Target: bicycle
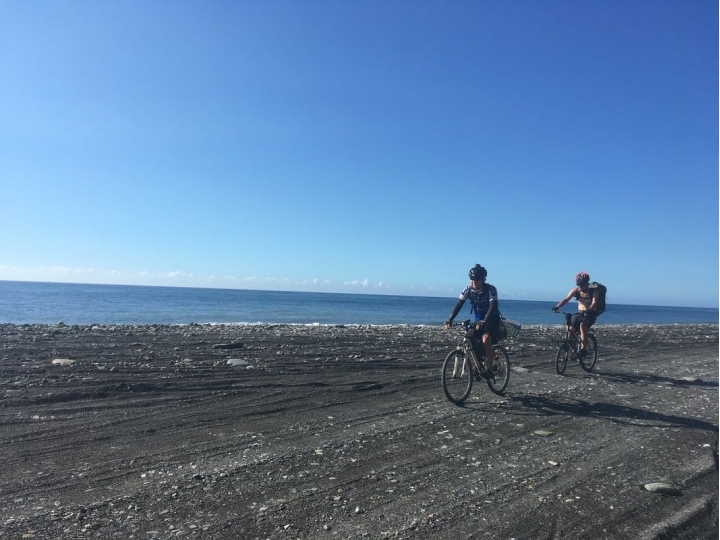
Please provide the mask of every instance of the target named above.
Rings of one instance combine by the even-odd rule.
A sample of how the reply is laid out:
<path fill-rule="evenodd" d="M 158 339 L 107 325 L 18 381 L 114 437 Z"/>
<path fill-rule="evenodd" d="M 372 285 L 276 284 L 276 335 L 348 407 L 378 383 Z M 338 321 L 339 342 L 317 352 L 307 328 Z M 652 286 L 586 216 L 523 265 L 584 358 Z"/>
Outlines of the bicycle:
<path fill-rule="evenodd" d="M 577 361 L 585 372 L 591 372 L 596 362 L 598 353 L 597 340 L 592 329 L 588 329 L 586 333 L 587 341 L 587 346 L 584 354 L 579 354 L 580 347 L 580 341 L 579 332 L 575 334 L 571 333 L 571 325 L 572 313 L 562 312 L 565 317 L 566 331 L 564 339 L 559 340 L 553 339 L 554 343 L 558 344 L 558 349 L 555 362 L 556 370 L 559 375 L 563 374 L 567 366 L 568 360 Z"/>
<path fill-rule="evenodd" d="M 483 377 L 486 365 L 484 354 L 478 357 L 474 350 L 467 334 L 474 324 L 469 319 L 460 323 L 454 323 L 450 326 L 464 326 L 465 334 L 455 349 L 448 354 L 444 361 L 441 374 L 442 386 L 447 399 L 453 403 L 460 405 L 470 396 L 474 380 L 486 379 L 488 386 L 493 393 L 500 395 L 504 393 L 509 381 L 510 363 L 506 349 L 498 344 L 492 345 L 496 358 L 493 364 L 493 371 L 494 377 Z M 501 323 L 503 332 L 506 337 L 516 337 L 521 326 L 503 319 Z"/>

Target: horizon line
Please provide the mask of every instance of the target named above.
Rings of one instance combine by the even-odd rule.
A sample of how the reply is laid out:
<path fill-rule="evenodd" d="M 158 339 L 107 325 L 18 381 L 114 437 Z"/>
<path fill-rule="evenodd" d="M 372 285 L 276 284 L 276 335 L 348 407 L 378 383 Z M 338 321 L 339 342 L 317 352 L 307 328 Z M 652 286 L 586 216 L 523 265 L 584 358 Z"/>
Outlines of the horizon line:
<path fill-rule="evenodd" d="M 449 296 L 370 292 L 341 292 L 275 289 L 253 289 L 234 287 L 224 287 L 176 285 L 121 284 L 115 283 L 95 283 L 60 281 L 20 280 L 0 279 L 0 282 L 15 283 L 31 283 L 55 285 L 73 285 L 115 287 L 137 287 L 183 289 L 204 289 L 215 290 L 264 292 L 281 293 L 285 292 L 296 293 L 342 295 L 385 296 L 393 296 L 417 298 L 446 298 L 450 299 L 457 298 L 453 295 Z M 720 311 L 720 307 L 686 306 L 658 304 L 643 304 L 609 303 L 610 306 L 614 305 L 644 307 L 663 307 L 679 309 L 703 309 Z M 512 298 L 501 298 L 500 303 L 504 300 L 518 302 L 539 302 L 556 303 L 556 301 L 546 300 L 535 300 Z"/>

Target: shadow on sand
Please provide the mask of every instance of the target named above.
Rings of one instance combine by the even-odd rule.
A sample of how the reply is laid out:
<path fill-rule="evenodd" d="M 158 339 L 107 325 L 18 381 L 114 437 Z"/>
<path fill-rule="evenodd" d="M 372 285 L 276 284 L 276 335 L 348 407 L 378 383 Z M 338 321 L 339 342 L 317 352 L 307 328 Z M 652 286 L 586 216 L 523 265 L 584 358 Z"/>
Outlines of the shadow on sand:
<path fill-rule="evenodd" d="M 543 416 L 571 416 L 604 419 L 623 424 L 632 424 L 647 427 L 679 427 L 718 432 L 718 425 L 706 421 L 621 405 L 601 402 L 592 402 L 571 398 L 558 398 L 545 396 L 516 394 L 518 395 L 508 395 L 508 402 L 506 406 L 517 409 L 513 412 L 520 414 L 537 414 Z"/>
<path fill-rule="evenodd" d="M 718 381 L 709 380 L 709 381 L 697 378 L 692 380 L 679 379 L 644 373 L 631 374 L 620 372 L 603 372 L 596 374 L 604 379 L 623 383 L 644 385 L 649 384 L 670 384 L 681 387 L 705 387 L 707 388 L 718 387 Z"/>

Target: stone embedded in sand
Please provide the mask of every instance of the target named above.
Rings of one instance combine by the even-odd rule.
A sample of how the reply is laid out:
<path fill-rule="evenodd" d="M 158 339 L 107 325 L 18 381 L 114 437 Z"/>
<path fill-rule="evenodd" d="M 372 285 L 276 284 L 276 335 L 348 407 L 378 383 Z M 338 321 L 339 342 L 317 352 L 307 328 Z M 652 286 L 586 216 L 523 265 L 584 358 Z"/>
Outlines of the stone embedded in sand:
<path fill-rule="evenodd" d="M 70 359 L 53 359 L 52 362 L 53 365 L 67 366 L 71 365 L 75 363 L 75 361 Z"/>
<path fill-rule="evenodd" d="M 553 433 L 552 431 L 542 430 L 537 430 L 533 432 L 533 433 L 539 436 L 547 437 L 553 435 Z"/>
<path fill-rule="evenodd" d="M 225 343 L 223 344 L 216 344 L 211 347 L 214 349 L 238 349 L 244 347 L 243 343 Z"/>
<path fill-rule="evenodd" d="M 248 362 L 242 359 L 228 359 L 226 363 L 229 365 L 236 366 L 247 366 Z"/>
<path fill-rule="evenodd" d="M 681 494 L 680 490 L 669 484 L 663 483 L 647 483 L 644 487 L 647 491 L 665 494 L 672 495 L 679 495 Z"/>

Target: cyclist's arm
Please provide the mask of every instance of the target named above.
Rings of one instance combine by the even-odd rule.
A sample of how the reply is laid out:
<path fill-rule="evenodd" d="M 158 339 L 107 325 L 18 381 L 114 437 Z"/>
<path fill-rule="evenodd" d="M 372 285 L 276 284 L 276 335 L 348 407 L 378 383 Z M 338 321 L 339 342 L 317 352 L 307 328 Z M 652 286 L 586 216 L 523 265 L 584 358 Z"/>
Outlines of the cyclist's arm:
<path fill-rule="evenodd" d="M 487 331 L 487 327 L 486 325 L 487 321 L 491 320 L 491 317 L 498 311 L 497 306 L 497 301 L 491 301 L 489 305 L 488 310 L 485 315 L 483 319 L 477 322 L 476 328 L 481 331 L 481 328 L 485 334 Z"/>
<path fill-rule="evenodd" d="M 454 319 L 460 311 L 461 310 L 463 305 L 464 305 L 465 300 L 464 298 L 460 298 L 455 305 L 451 314 L 448 319 L 447 319 L 445 324 L 447 325 L 451 324 Z"/>
<path fill-rule="evenodd" d="M 487 313 L 485 314 L 484 321 L 487 321 L 498 311 L 497 306 L 497 301 L 491 301 L 489 305 L 489 307 Z"/>
<path fill-rule="evenodd" d="M 556 310 L 567 304 L 575 295 L 577 290 L 577 286 L 576 288 L 571 289 L 567 295 L 556 305 L 554 309 Z"/>

